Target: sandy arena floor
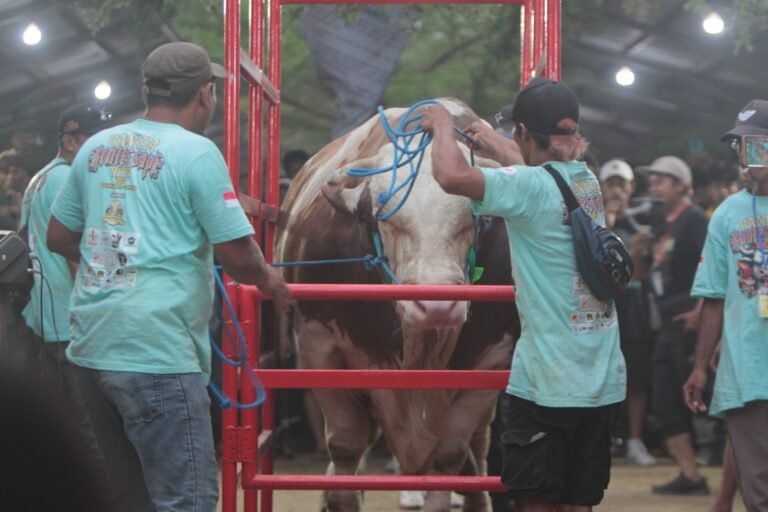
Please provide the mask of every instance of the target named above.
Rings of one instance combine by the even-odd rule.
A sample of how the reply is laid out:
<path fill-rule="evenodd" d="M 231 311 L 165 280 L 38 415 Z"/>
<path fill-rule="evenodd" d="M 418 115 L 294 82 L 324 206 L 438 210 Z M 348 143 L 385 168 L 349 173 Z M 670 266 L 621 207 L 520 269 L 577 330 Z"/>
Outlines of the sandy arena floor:
<path fill-rule="evenodd" d="M 674 477 L 678 470 L 668 461 L 662 461 L 659 466 L 648 468 L 632 467 L 624 465 L 622 459 L 615 459 L 612 473 L 612 479 L 604 501 L 596 510 L 608 512 L 708 512 L 713 496 L 665 497 L 655 495 L 650 492 L 651 485 L 662 483 Z M 274 512 L 315 512 L 319 510 L 320 491 L 276 491 Z M 325 472 L 325 462 L 313 458 L 306 457 L 289 460 L 279 458 L 276 462 L 277 473 L 298 474 L 321 474 Z M 397 492 L 381 492 L 365 492 L 364 512 L 399 512 Z M 708 480 L 714 496 L 720 486 L 721 468 L 702 468 L 703 472 Z M 368 466 L 370 473 L 383 473 L 383 467 L 387 460 L 383 457 L 371 457 Z M 733 512 L 744 512 L 744 508 L 737 494 Z"/>

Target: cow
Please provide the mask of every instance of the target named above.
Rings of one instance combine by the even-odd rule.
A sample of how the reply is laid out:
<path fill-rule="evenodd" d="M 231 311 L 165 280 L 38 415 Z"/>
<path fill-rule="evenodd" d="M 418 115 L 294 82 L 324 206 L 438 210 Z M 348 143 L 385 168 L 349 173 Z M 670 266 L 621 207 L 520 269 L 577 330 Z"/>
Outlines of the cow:
<path fill-rule="evenodd" d="M 470 249 L 474 247 L 478 266 L 485 270 L 477 284 L 512 285 L 510 255 L 504 223 L 499 219 L 474 219 L 469 199 L 445 193 L 433 178 L 431 148 L 427 147 L 419 174 L 408 199 L 397 213 L 385 221 L 377 220 L 377 197 L 389 187 L 390 173 L 366 178 L 348 176 L 348 168 L 377 168 L 392 165 L 393 148 L 377 116 L 323 148 L 304 165 L 286 194 L 276 245 L 276 260 L 282 262 L 352 258 L 376 253 L 372 239 L 374 233 L 380 233 L 381 247 L 397 280 L 404 284 L 466 284 L 466 264 Z M 447 301 L 344 302 L 334 301 L 298 301 L 293 319 L 302 369 L 464 369 L 507 370 L 510 366 L 512 348 L 521 328 L 514 303 Z M 494 390 L 386 390 L 314 389 L 325 420 L 325 432 L 330 459 L 327 474 L 354 475 L 367 450 L 382 432 L 389 448 L 399 461 L 403 474 L 454 475 L 485 475 L 489 437 L 498 391 Z M 373 271 L 358 263 L 337 265 L 284 267 L 285 280 L 294 283 L 335 283 L 380 284 L 388 281 L 383 270 Z M 323 511 L 359 511 L 363 500 L 360 491 L 329 491 L 324 494 Z M 455 99 L 441 99 L 461 130 L 480 118 L 466 105 Z M 450 492 L 429 492 L 426 499 L 425 511 L 447 511 L 450 507 Z M 464 511 L 490 511 L 490 501 L 487 493 L 466 493 Z M 390 125 L 396 126 L 407 109 L 394 108 L 383 111 Z M 478 166 L 499 167 L 496 162 L 480 160 Z M 403 195 L 401 191 L 385 209 L 393 207 Z M 469 159 L 469 148 L 460 146 Z"/>

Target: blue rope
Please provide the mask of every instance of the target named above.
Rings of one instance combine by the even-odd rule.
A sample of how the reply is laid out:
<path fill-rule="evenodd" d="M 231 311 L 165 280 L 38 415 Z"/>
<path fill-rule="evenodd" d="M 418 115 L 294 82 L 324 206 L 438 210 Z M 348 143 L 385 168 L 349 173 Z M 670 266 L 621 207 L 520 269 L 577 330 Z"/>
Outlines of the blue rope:
<path fill-rule="evenodd" d="M 221 408 L 227 409 L 233 406 L 239 409 L 251 409 L 259 406 L 266 400 L 266 394 L 263 386 L 256 375 L 252 366 L 247 359 L 247 349 L 244 335 L 241 328 L 233 307 L 217 269 L 214 269 L 214 274 L 217 285 L 222 294 L 223 301 L 226 306 L 231 318 L 233 319 L 239 341 L 240 349 L 239 361 L 233 361 L 229 359 L 224 355 L 222 350 L 211 339 L 211 344 L 218 356 L 222 358 L 225 362 L 234 366 L 242 366 L 244 372 L 248 377 L 252 385 L 256 391 L 256 398 L 251 404 L 242 404 L 236 400 L 228 397 L 211 381 L 208 386 L 210 390 L 216 397 L 219 400 Z"/>
<path fill-rule="evenodd" d="M 414 185 L 422 164 L 426 147 L 431 143 L 433 137 L 421 128 L 420 122 L 423 116 L 419 115 L 411 117 L 416 109 L 425 105 L 438 104 L 436 100 L 423 100 L 412 105 L 406 112 L 398 124 L 397 128 L 392 127 L 386 117 L 383 107 L 379 106 L 378 111 L 381 123 L 394 149 L 393 162 L 390 166 L 376 169 L 354 168 L 349 168 L 347 172 L 350 177 L 368 177 L 389 172 L 393 173 L 388 190 L 378 195 L 378 210 L 375 218 L 380 221 L 386 221 L 400 210 L 408 199 Z M 404 188 L 405 192 L 396 206 L 385 214 L 382 213 L 388 202 Z M 401 183 L 397 182 L 397 170 L 407 165 L 409 169 L 409 173 Z M 410 148 L 418 135 L 420 137 L 414 148 Z M 410 127 L 418 122 L 415 128 Z"/>

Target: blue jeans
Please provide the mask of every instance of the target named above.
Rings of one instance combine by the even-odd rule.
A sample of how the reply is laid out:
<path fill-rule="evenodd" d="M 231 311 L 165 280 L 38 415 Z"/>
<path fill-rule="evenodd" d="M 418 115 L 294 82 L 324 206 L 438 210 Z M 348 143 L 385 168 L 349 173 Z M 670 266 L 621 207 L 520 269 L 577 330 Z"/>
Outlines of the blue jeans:
<path fill-rule="evenodd" d="M 218 481 L 210 414 L 210 402 L 202 374 L 173 374 L 163 375 L 126 372 L 102 371 L 75 366 L 82 396 L 92 421 L 97 440 L 104 456 L 116 510 L 128 512 L 215 512 L 218 498 Z"/>

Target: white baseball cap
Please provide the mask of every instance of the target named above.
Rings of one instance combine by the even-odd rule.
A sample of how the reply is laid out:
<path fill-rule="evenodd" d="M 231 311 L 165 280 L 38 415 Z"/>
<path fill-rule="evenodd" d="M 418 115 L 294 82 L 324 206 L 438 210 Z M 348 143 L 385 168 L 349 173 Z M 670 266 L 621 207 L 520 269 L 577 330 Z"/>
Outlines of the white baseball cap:
<path fill-rule="evenodd" d="M 613 177 L 619 177 L 628 182 L 634 182 L 634 174 L 630 165 L 625 161 L 618 159 L 614 159 L 604 163 L 600 169 L 599 178 L 602 183 Z"/>
<path fill-rule="evenodd" d="M 689 188 L 692 184 L 692 174 L 689 166 L 680 158 L 673 156 L 662 156 L 653 161 L 652 165 L 638 167 L 638 171 L 643 173 L 667 175 L 677 179 Z"/>

